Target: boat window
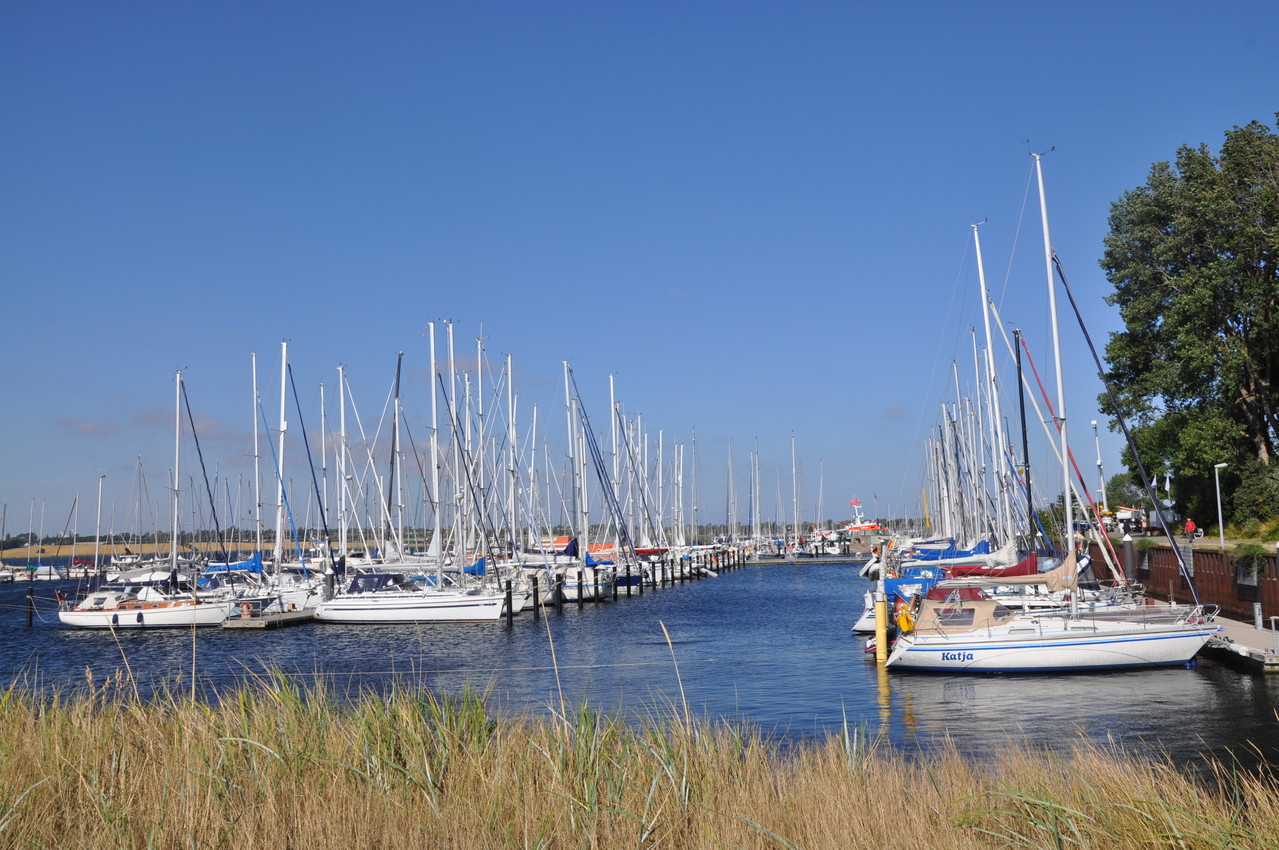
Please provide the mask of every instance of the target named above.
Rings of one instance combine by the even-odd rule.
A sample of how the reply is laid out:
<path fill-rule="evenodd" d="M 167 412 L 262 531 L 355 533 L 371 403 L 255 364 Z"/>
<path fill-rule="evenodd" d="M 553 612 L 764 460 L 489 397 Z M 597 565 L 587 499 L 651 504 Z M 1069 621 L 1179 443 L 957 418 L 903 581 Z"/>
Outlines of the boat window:
<path fill-rule="evenodd" d="M 936 612 L 936 617 L 939 623 L 949 626 L 968 625 L 972 625 L 974 621 L 976 608 L 939 608 Z"/>

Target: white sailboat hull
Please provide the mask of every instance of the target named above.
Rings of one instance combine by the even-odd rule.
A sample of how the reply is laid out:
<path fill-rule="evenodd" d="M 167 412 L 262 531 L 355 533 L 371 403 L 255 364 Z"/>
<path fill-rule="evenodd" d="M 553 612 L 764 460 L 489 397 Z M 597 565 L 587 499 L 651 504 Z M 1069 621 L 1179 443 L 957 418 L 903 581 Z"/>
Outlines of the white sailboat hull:
<path fill-rule="evenodd" d="M 874 600 L 874 595 L 869 591 L 865 593 L 863 610 L 860 616 L 854 624 L 851 629 L 854 633 L 865 634 L 873 634 L 876 630 L 876 622 Z"/>
<path fill-rule="evenodd" d="M 497 621 L 505 612 L 505 594 L 470 591 L 440 591 L 428 590 L 423 592 L 359 594 L 337 596 L 316 606 L 314 619 L 327 622 L 359 624 L 436 622 L 476 622 Z"/>
<path fill-rule="evenodd" d="M 899 635 L 887 662 L 888 668 L 936 672 L 1014 673 L 1090 671 L 1180 665 L 1190 662 L 1219 627 L 1211 624 L 1148 624 L 1125 622 L 1062 620 L 1051 624 L 1020 622 L 983 632 L 946 635 Z"/>
<path fill-rule="evenodd" d="M 109 608 L 97 610 L 59 610 L 59 619 L 65 625 L 78 628 L 101 629 L 112 629 L 171 628 L 201 626 L 218 626 L 227 616 L 237 600 L 222 600 L 209 602 L 189 603 L 172 603 L 134 608 Z"/>

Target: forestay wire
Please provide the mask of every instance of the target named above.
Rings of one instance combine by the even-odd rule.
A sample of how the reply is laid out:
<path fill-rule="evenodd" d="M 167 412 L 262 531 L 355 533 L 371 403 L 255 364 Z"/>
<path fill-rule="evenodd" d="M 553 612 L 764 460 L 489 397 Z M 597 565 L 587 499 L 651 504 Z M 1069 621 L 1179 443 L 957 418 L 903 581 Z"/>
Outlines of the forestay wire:
<path fill-rule="evenodd" d="M 1196 606 L 1202 604 L 1194 580 L 1181 552 L 1175 543 L 1175 539 L 1142 463 L 1136 444 L 1123 416 L 1116 396 L 1106 376 L 1105 372 L 1066 277 L 1060 260 L 1053 250 L 1052 261 L 1065 290 L 1097 369 L 1098 375 L 1105 387 L 1114 416 L 1121 428 L 1134 459 L 1145 491 L 1154 505 L 1158 522 L 1170 543 L 1181 574 L 1187 582 Z"/>

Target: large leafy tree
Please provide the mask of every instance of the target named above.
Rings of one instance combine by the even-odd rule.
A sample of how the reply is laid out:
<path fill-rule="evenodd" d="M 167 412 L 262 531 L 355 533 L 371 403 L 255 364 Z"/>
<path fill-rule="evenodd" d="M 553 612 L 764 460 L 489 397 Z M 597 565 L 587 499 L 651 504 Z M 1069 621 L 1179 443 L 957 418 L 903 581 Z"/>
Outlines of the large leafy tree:
<path fill-rule="evenodd" d="M 1112 335 L 1106 347 L 1109 375 L 1123 413 L 1136 421 L 1143 450 L 1185 473 L 1207 474 L 1210 487 L 1212 463 L 1228 459 L 1235 470 L 1268 466 L 1276 453 L 1279 405 L 1273 395 L 1279 372 L 1279 138 L 1266 125 L 1254 122 L 1227 132 L 1219 155 L 1204 146 L 1180 148 L 1174 163 L 1155 162 L 1145 185 L 1127 192 L 1112 207 L 1102 266 L 1115 289 L 1107 301 L 1118 306 L 1126 329 Z"/>

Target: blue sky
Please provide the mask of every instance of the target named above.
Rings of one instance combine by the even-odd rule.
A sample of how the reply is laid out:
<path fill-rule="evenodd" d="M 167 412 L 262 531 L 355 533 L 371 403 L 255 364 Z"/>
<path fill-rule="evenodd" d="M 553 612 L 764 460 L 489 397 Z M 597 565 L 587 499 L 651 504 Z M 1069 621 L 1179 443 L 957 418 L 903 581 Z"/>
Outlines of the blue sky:
<path fill-rule="evenodd" d="M 987 277 L 1008 323 L 1024 329 L 1042 368 L 1051 372 L 1045 267 L 1028 150 L 1056 149 L 1044 159 L 1053 240 L 1099 341 L 1118 325 L 1098 263 L 1109 205 L 1184 143 L 1218 146 L 1226 129 L 1256 119 L 1273 125 L 1279 90 L 1279 7 L 1269 3 L 878 4 L 838 3 L 42 3 L 15 1 L 0 11 L 0 153 L 0 265 L 6 304 L 0 482 L 9 532 L 25 531 L 30 505 L 47 507 L 46 532 L 60 531 L 78 491 L 81 533 L 90 532 L 98 476 L 105 473 L 104 500 L 121 518 L 135 499 L 135 459 L 143 456 L 154 497 L 172 461 L 173 370 L 184 370 L 207 462 L 229 477 L 247 470 L 251 429 L 250 352 L 257 352 L 266 410 L 276 411 L 280 340 L 286 339 L 310 427 L 318 426 L 318 383 L 334 388 L 337 364 L 345 364 L 364 418 L 377 418 L 400 351 L 406 352 L 408 418 L 423 428 L 428 418 L 426 322 L 453 319 L 460 350 L 515 355 L 522 413 L 535 402 L 551 439 L 563 438 L 561 360 L 569 359 L 597 422 L 606 422 L 609 374 L 627 411 L 684 444 L 696 427 L 704 517 L 721 516 L 728 439 L 744 490 L 749 446 L 760 441 L 766 516 L 774 512 L 776 471 L 789 513 L 790 432 L 795 432 L 808 517 L 822 478 L 826 515 L 845 516 L 848 498 L 902 506 L 918 494 L 923 437 L 949 390 L 949 362 L 972 374 L 969 327 L 981 326 L 969 223 L 981 220 Z M 1072 325 L 1065 325 L 1069 417 L 1075 449 L 1091 465 L 1097 381 Z M 1117 472 L 1119 440 L 1103 432 L 1103 460 Z"/>

